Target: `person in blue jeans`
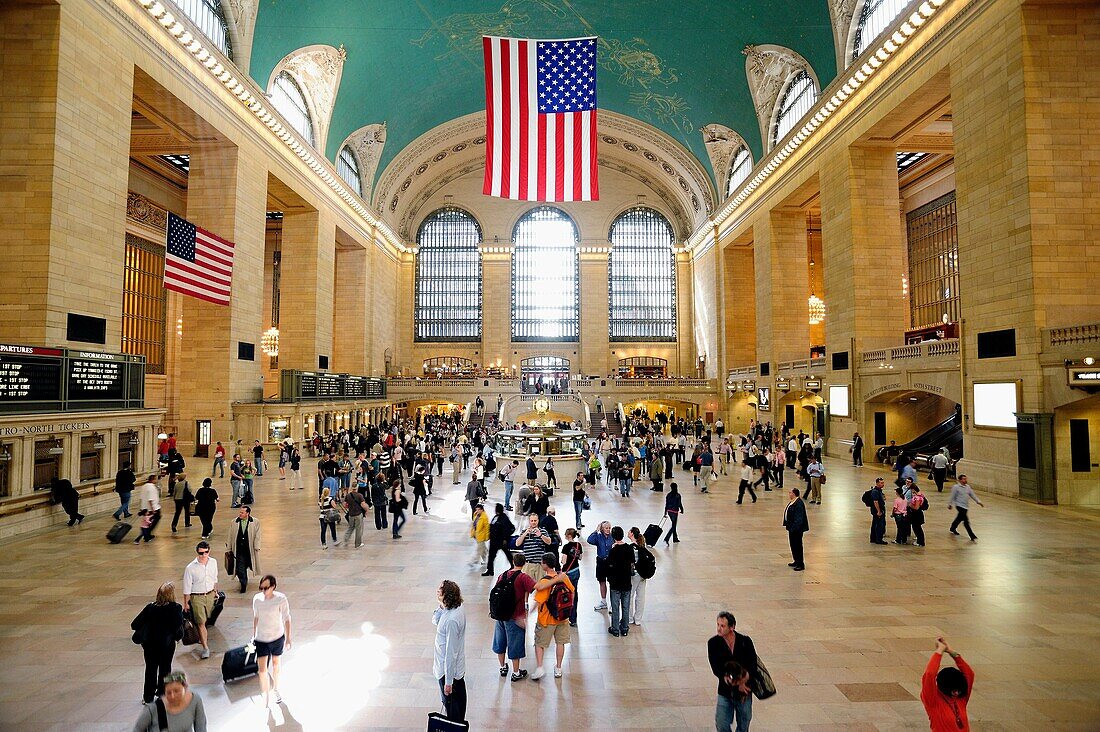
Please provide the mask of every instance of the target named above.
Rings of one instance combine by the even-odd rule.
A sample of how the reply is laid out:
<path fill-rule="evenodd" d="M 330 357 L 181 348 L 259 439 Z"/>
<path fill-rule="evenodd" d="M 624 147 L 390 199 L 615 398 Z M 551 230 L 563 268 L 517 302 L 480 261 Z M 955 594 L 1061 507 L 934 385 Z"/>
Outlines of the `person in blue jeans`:
<path fill-rule="evenodd" d="M 608 554 L 607 567 L 607 576 L 611 597 L 609 634 L 617 637 L 628 635 L 630 615 L 629 604 L 635 560 L 633 545 L 624 542 L 625 533 L 621 526 L 616 526 L 611 529 L 611 537 L 614 542 Z"/>
<path fill-rule="evenodd" d="M 600 603 L 593 608 L 597 612 L 607 609 L 607 565 L 609 553 L 614 541 L 611 535 L 611 523 L 603 520 L 587 539 L 587 543 L 597 547 L 597 555 L 595 567 L 595 576 L 599 584 L 601 598 Z"/>
<path fill-rule="evenodd" d="M 582 472 L 578 472 L 572 487 L 572 499 L 575 512 L 575 525 L 577 529 L 583 528 L 582 518 L 582 514 L 584 506 L 584 500 L 587 494 L 585 488 L 585 474 Z M 574 581 L 574 588 L 576 584 Z"/>
<path fill-rule="evenodd" d="M 569 578 L 574 588 L 574 601 L 569 620 L 571 627 L 577 627 L 577 610 L 579 603 L 578 585 L 580 578 L 580 560 L 583 553 L 583 545 L 578 541 L 579 535 L 577 530 L 569 527 L 565 532 L 566 543 L 561 548 L 562 558 L 562 570 Z"/>
<path fill-rule="evenodd" d="M 757 668 L 757 655 L 751 638 L 735 632 L 736 618 L 728 611 L 723 611 L 718 614 L 716 621 L 717 634 L 708 640 L 708 659 L 714 675 L 718 678 L 717 699 L 715 715 L 715 729 L 719 732 L 730 732 L 736 720 L 736 732 L 748 732 L 752 716 L 752 694 L 750 690 L 750 681 Z"/>

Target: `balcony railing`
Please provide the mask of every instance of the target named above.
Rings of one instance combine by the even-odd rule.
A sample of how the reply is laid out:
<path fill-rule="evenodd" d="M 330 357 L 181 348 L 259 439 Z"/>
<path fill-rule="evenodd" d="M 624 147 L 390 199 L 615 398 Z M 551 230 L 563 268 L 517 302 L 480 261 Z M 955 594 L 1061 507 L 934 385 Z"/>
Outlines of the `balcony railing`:
<path fill-rule="evenodd" d="M 876 366 L 896 361 L 901 361 L 945 357 L 958 357 L 960 352 L 960 344 L 958 339 L 947 339 L 949 340 L 929 341 L 924 343 L 862 352 L 862 364 L 866 366 Z"/>
<path fill-rule="evenodd" d="M 779 362 L 776 369 L 780 373 L 808 373 L 814 371 L 824 371 L 826 364 L 825 357 L 815 357 L 813 358 Z"/>
<path fill-rule="evenodd" d="M 741 380 L 745 378 L 755 378 L 758 374 L 758 366 L 754 364 L 754 365 L 738 367 L 729 369 L 727 373 L 727 381 L 734 381 Z"/>
<path fill-rule="evenodd" d="M 1049 347 L 1057 347 L 1100 342 L 1100 323 L 1094 323 L 1072 326 L 1044 329 L 1044 344 Z"/>

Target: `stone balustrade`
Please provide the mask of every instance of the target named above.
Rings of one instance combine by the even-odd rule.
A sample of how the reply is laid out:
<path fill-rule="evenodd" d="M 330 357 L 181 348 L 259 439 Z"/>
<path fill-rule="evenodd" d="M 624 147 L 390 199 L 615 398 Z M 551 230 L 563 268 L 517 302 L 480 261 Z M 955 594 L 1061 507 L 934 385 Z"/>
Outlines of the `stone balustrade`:
<path fill-rule="evenodd" d="M 906 361 L 922 359 L 948 357 L 957 359 L 960 352 L 960 344 L 958 338 L 938 341 L 928 341 L 923 343 L 862 352 L 861 363 L 865 366 L 877 366 L 897 361 Z"/>

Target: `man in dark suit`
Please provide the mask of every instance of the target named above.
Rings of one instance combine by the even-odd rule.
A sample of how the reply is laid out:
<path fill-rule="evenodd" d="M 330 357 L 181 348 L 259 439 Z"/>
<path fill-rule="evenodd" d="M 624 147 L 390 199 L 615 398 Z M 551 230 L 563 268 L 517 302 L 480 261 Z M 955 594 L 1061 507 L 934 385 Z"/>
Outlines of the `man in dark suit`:
<path fill-rule="evenodd" d="M 783 524 L 788 532 L 793 561 L 788 565 L 796 571 L 801 571 L 805 570 L 803 548 L 803 534 L 809 530 L 805 506 L 800 496 L 799 488 L 792 488 L 789 492 L 790 501 L 785 510 Z"/>
<path fill-rule="evenodd" d="M 533 457 L 529 456 L 525 463 L 528 483 L 533 484 L 538 476 L 538 469 Z"/>

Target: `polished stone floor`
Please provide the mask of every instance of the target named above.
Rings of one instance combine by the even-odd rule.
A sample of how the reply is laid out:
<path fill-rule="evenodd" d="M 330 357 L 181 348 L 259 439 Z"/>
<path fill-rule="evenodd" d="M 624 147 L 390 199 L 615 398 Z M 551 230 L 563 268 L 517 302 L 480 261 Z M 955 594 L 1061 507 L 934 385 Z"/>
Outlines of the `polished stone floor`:
<path fill-rule="evenodd" d="M 717 610 L 731 609 L 774 675 L 779 695 L 754 705 L 754 730 L 919 730 L 929 728 L 918 699 L 919 679 L 937 635 L 944 634 L 976 669 L 977 683 L 969 714 L 976 730 L 1100 730 L 1100 619 L 1094 599 L 1100 580 L 1100 516 L 1089 512 L 1034 506 L 990 495 L 973 513 L 977 544 L 948 535 L 946 498 L 932 491 L 927 548 L 869 545 L 867 514 L 858 497 L 878 472 L 832 460 L 823 505 L 811 507 L 806 573 L 792 573 L 781 519 L 784 493 L 766 493 L 757 504 L 734 505 L 734 479 L 724 479 L 705 497 L 686 483 L 682 544 L 657 549 L 658 572 L 650 582 L 644 624 L 623 640 L 608 636 L 603 615 L 595 613 L 594 551 L 584 557 L 579 636 L 566 655 L 564 678 L 511 683 L 498 677 L 486 600 L 491 581 L 466 567 L 472 550 L 458 486 L 442 485 L 431 500 L 431 515 L 411 517 L 400 542 L 369 526 L 364 548 L 320 550 L 313 490 L 292 492 L 274 475 L 257 480 L 255 514 L 263 524 L 263 561 L 290 598 L 295 628 L 293 649 L 284 656 L 283 708 L 269 713 L 260 702 L 255 677 L 226 686 L 220 681 L 220 651 L 246 642 L 252 629 L 249 601 L 230 589 L 226 611 L 212 633 L 213 658 L 203 662 L 181 647 L 175 659 L 202 696 L 213 730 L 424 729 L 426 713 L 440 707 L 431 668 L 435 588 L 443 577 L 458 581 L 467 600 L 468 717 L 474 730 L 587 729 L 713 729 L 714 683 L 705 654 Z M 143 665 L 140 650 L 130 642 L 129 623 L 164 579 L 179 580 L 198 537 L 198 525 L 173 536 L 165 521 L 151 545 L 110 545 L 103 537 L 112 520 L 99 515 L 72 529 L 53 530 L 5 543 L 0 585 L 0 729 L 129 730 L 138 710 Z M 590 530 L 602 519 L 643 527 L 660 516 L 660 497 L 644 489 L 625 501 L 600 489 L 586 518 Z M 224 506 L 215 521 L 217 538 L 223 535 L 233 512 Z M 559 515 L 567 526 L 570 503 L 558 498 Z"/>

